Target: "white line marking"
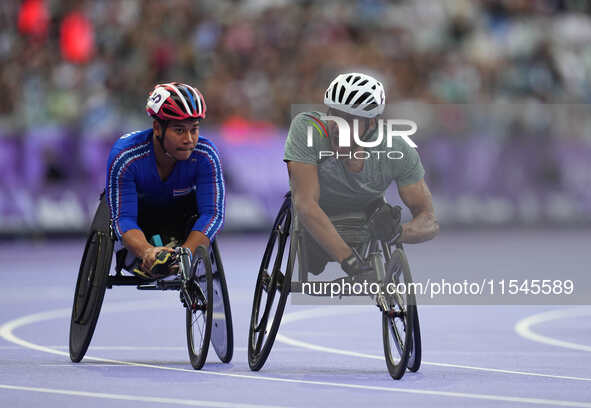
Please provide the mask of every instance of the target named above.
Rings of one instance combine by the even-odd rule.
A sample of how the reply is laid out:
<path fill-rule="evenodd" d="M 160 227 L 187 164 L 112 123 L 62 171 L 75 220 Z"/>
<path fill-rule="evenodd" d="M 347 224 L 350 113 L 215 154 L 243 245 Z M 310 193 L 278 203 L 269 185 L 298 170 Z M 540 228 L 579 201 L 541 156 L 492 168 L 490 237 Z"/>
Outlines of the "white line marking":
<path fill-rule="evenodd" d="M 60 367 L 73 368 L 77 368 L 77 365 L 75 365 L 71 363 L 62 363 L 58 364 L 58 363 L 53 364 L 49 363 L 42 363 L 38 366 L 45 367 Z M 84 363 L 90 365 L 93 367 L 123 367 L 119 364 L 107 363 Z"/>
<path fill-rule="evenodd" d="M 591 378 L 568 376 L 555 375 L 532 372 L 498 369 L 456 364 L 422 361 L 422 365 L 467 369 L 471 370 L 484 371 L 508 374 L 531 376 L 561 379 L 581 381 L 591 381 Z M 294 339 L 278 333 L 276 337 L 276 341 L 289 345 L 322 352 L 379 360 L 384 360 L 384 355 L 373 355 L 318 345 Z M 317 317 L 322 317 L 342 314 L 346 314 L 340 309 L 310 309 L 302 311 L 291 313 L 284 316 L 282 323 L 287 323 Z"/>
<path fill-rule="evenodd" d="M 90 346 L 89 349 L 90 350 L 124 351 L 182 351 L 186 351 L 188 346 Z M 59 346 L 51 348 L 64 349 L 69 349 L 69 346 Z"/>
<path fill-rule="evenodd" d="M 518 335 L 535 342 L 565 348 L 582 351 L 591 352 L 591 346 L 565 341 L 538 334 L 532 331 L 531 327 L 538 324 L 555 320 L 585 316 L 591 316 L 591 309 L 575 308 L 560 310 L 556 310 L 535 314 L 527 317 L 517 322 L 514 328 Z"/>
<path fill-rule="evenodd" d="M 91 351 L 186 351 L 188 346 L 90 346 L 88 350 Z M 282 352 L 305 352 L 306 350 L 296 347 L 278 347 L 273 349 L 273 351 Z M 60 350 L 69 350 L 69 345 L 44 345 L 49 348 Z M 23 350 L 22 346 L 13 345 L 15 346 L 0 346 L 0 350 Z M 248 347 L 234 347 L 234 351 L 247 351 Z"/>
<path fill-rule="evenodd" d="M 99 361 L 107 363 L 114 363 L 170 371 L 193 373 L 197 375 L 206 375 L 292 384 L 301 384 L 361 390 L 370 390 L 421 395 L 439 396 L 479 400 L 483 400 L 558 406 L 591 408 L 591 403 L 585 402 L 557 400 L 536 398 L 503 396 L 499 395 L 441 391 L 405 388 L 376 386 L 341 383 L 321 381 L 303 380 L 255 375 L 251 375 L 187 369 L 124 361 L 87 356 L 87 360 Z M 69 316 L 70 308 L 65 308 L 24 316 L 5 323 L 0 328 L 0 336 L 8 341 L 33 350 L 65 356 L 69 356 L 68 353 L 32 343 L 14 335 L 13 331 L 20 327 L 39 322 Z M 314 314 L 313 310 L 307 310 L 299 314 L 293 313 L 296 317 L 289 318 L 289 314 L 285 316 L 289 321 L 302 320 L 306 314 Z M 142 302 L 124 303 L 125 308 L 137 307 Z M 113 304 L 108 310 L 117 310 Z"/>
<path fill-rule="evenodd" d="M 134 395 L 122 394 L 101 393 L 71 390 L 46 388 L 28 387 L 0 384 L 0 389 L 24 391 L 35 392 L 73 396 L 87 397 L 103 399 L 115 400 L 136 401 L 152 403 L 160 403 L 181 405 L 194 406 L 216 407 L 223 408 L 253 408 L 263 406 L 259 404 L 246 404 L 216 401 L 194 400 L 189 400 L 174 398 L 152 397 Z"/>

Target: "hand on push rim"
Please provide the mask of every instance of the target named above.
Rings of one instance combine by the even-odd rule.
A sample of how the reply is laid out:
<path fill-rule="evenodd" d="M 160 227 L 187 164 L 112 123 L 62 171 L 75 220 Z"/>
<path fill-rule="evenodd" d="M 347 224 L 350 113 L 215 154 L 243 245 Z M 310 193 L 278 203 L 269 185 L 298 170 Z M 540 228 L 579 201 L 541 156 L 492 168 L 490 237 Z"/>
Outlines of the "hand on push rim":
<path fill-rule="evenodd" d="M 176 262 L 174 258 L 175 251 L 167 247 L 160 246 L 156 247 L 151 247 L 145 250 L 143 254 L 141 267 L 143 271 L 153 277 L 165 276 L 174 273 L 171 267 Z"/>

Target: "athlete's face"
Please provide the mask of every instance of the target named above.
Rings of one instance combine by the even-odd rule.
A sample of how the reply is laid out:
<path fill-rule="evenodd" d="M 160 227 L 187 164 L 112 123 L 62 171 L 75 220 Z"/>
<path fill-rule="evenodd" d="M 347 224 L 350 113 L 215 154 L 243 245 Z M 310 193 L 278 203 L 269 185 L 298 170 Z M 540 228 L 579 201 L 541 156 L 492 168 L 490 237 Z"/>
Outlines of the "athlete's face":
<path fill-rule="evenodd" d="M 177 160 L 187 160 L 192 153 L 197 143 L 199 136 L 199 121 L 191 119 L 192 120 L 178 121 L 171 121 L 166 129 L 166 133 L 164 139 L 164 145 L 167 152 Z"/>
<path fill-rule="evenodd" d="M 337 123 L 334 121 L 328 121 L 327 126 L 327 133 L 332 145 L 340 155 L 348 155 L 352 148 L 357 145 L 353 138 L 353 133 L 356 119 L 358 130 L 358 134 L 360 138 L 364 135 L 369 125 L 373 123 L 372 121 L 368 121 L 362 118 L 351 115 L 331 109 L 326 113 L 330 116 L 337 116 L 343 119 L 348 123 L 350 131 L 349 135 L 350 139 L 349 143 L 351 147 L 345 147 L 339 146 L 339 132 Z"/>

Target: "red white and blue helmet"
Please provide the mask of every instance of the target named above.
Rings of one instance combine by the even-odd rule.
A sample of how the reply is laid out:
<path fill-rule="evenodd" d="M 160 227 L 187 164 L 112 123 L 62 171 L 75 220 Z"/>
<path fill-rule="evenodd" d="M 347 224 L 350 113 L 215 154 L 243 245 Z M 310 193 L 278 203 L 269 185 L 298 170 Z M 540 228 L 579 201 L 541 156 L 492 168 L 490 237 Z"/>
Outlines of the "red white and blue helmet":
<path fill-rule="evenodd" d="M 150 94 L 147 101 L 146 107 L 146 111 L 149 116 L 155 119 L 165 121 L 171 120 L 204 119 L 206 115 L 206 105 L 202 94 L 195 88 L 189 85 L 177 82 L 156 85 Z"/>

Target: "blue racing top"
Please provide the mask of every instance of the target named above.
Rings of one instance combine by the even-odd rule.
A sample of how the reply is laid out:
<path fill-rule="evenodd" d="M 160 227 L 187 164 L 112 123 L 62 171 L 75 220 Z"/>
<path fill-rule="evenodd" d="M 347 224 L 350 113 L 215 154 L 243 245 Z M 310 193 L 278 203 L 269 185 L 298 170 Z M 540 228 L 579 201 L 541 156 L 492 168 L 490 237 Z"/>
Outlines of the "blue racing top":
<path fill-rule="evenodd" d="M 106 185 L 106 195 L 114 231 L 119 239 L 127 230 L 140 229 L 137 222 L 138 216 L 138 203 L 139 199 L 151 206 L 165 206 L 176 198 L 195 193 L 199 216 L 194 225 L 192 230 L 200 231 L 212 240 L 223 225 L 225 208 L 225 189 L 220 158 L 217 150 L 212 142 L 200 136 L 197 144 L 189 159 L 177 162 L 173 170 L 166 180 L 162 181 L 157 170 L 153 141 L 153 130 L 150 129 L 127 134 L 118 139 L 111 150 L 108 161 Z"/>

